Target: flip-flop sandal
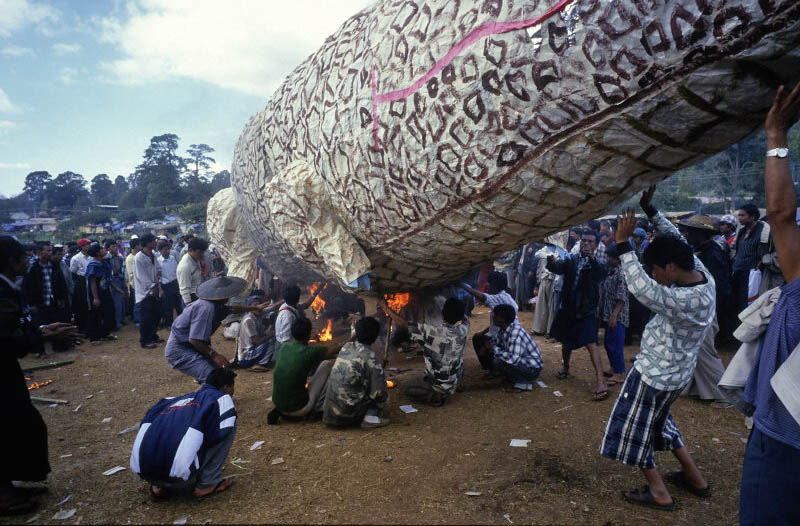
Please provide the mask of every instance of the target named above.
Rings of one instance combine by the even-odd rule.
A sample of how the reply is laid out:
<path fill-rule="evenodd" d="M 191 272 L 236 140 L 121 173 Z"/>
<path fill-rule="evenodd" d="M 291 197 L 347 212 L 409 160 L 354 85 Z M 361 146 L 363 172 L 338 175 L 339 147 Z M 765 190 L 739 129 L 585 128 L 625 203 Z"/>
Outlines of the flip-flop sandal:
<path fill-rule="evenodd" d="M 202 499 L 207 498 L 211 496 L 216 495 L 225 491 L 233 485 L 233 480 L 229 479 L 224 479 L 217 484 L 212 491 L 208 493 L 201 496 L 194 496 L 198 499 Z M 227 485 L 221 488 L 221 486 L 227 481 Z"/>
<path fill-rule="evenodd" d="M 262 373 L 267 372 L 270 370 L 269 369 L 263 366 L 259 365 L 255 365 L 245 369 L 247 371 L 257 373 Z"/>
<path fill-rule="evenodd" d="M 24 514 L 34 509 L 37 503 L 26 496 L 26 497 L 10 504 L 0 507 L 0 516 L 11 516 Z"/>
<path fill-rule="evenodd" d="M 607 388 L 606 390 L 598 391 L 594 392 L 592 398 L 593 401 L 601 401 L 606 400 L 609 396 L 609 392 Z"/>
<path fill-rule="evenodd" d="M 566 379 L 570 377 L 570 376 L 569 372 L 562 369 L 558 371 L 555 375 L 557 379 Z"/>
<path fill-rule="evenodd" d="M 627 491 L 631 495 L 626 495 L 626 491 L 622 491 L 622 496 L 625 501 L 632 504 L 639 505 L 663 511 L 673 511 L 676 506 L 676 502 L 674 498 L 672 504 L 660 504 L 655 501 L 649 490 L 649 486 L 646 485 L 639 488 Z"/>
<path fill-rule="evenodd" d="M 710 498 L 713 493 L 712 486 L 708 483 L 706 488 L 697 488 L 690 484 L 685 478 L 683 470 L 669 472 L 663 476 L 664 480 L 687 491 L 700 498 Z"/>

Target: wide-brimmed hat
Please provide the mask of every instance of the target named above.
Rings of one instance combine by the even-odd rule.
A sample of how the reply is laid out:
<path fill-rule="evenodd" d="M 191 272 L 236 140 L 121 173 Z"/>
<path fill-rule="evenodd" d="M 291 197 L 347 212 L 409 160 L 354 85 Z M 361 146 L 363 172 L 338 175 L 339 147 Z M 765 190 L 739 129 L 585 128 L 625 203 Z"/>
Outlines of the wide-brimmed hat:
<path fill-rule="evenodd" d="M 696 214 L 684 220 L 679 220 L 678 223 L 681 226 L 700 230 L 716 232 L 718 231 L 715 220 L 709 216 L 704 214 Z"/>
<path fill-rule="evenodd" d="M 199 298 L 211 301 L 225 300 L 242 294 L 247 287 L 247 281 L 241 278 L 225 276 L 211 279 L 199 285 L 197 289 L 196 293 Z"/>

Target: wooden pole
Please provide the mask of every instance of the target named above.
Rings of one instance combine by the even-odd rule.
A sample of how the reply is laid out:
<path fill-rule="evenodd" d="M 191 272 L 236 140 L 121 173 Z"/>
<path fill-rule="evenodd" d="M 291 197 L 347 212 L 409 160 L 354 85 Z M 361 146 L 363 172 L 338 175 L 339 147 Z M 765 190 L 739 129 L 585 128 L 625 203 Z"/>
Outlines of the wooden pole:
<path fill-rule="evenodd" d="M 51 362 L 47 364 L 36 365 L 23 369 L 23 372 L 27 372 L 46 369 L 55 368 L 74 363 L 76 361 L 73 359 L 71 360 L 67 360 L 56 362 Z"/>

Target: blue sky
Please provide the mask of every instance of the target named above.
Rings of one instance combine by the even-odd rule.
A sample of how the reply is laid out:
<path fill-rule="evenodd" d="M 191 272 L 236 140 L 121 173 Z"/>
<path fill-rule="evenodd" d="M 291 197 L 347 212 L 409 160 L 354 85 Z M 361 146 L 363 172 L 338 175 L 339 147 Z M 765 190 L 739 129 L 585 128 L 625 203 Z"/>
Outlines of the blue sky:
<path fill-rule="evenodd" d="M 294 0 L 290 2 L 271 0 L 49 0 L 0 0 L 0 194 L 8 196 L 21 192 L 26 174 L 35 170 L 48 170 L 53 176 L 68 170 L 82 174 L 88 180 L 100 173 L 129 176 L 153 136 L 173 132 L 181 138 L 181 150 L 193 143 L 205 143 L 215 148 L 216 169 L 229 168 L 234 145 L 248 117 L 264 108 L 269 96 L 290 71 L 314 50 L 350 16 L 367 5 L 367 0 Z"/>

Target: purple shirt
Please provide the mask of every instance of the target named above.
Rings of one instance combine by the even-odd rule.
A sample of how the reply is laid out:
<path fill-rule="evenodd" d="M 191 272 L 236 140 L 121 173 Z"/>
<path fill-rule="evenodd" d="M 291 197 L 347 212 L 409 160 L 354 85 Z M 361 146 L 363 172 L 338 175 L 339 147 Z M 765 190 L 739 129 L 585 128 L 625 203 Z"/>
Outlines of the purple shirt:
<path fill-rule="evenodd" d="M 800 427 L 790 414 L 774 392 L 770 384 L 770 380 L 777 370 L 787 359 L 800 340 L 800 277 L 782 286 L 781 294 L 773 312 L 763 340 L 757 352 L 742 398 L 755 406 L 754 423 L 761 432 L 776 440 L 800 450 Z"/>

